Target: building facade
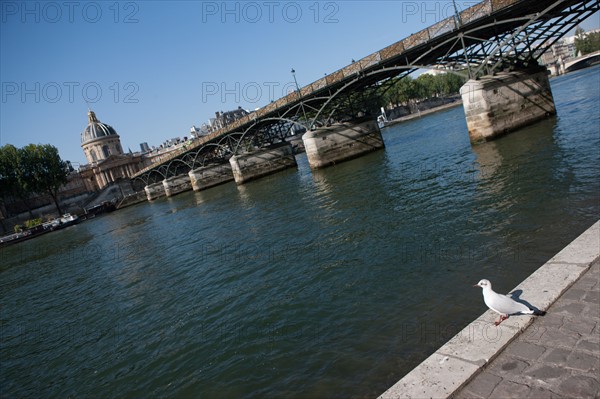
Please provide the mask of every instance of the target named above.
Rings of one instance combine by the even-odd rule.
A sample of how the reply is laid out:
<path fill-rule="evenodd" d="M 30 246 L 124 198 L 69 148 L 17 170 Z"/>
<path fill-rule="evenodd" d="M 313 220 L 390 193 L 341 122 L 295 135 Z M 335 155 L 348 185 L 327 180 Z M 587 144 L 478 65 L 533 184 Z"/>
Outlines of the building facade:
<path fill-rule="evenodd" d="M 120 137 L 114 128 L 107 124 L 100 122 L 97 118 L 94 112 L 90 110 L 88 113 L 88 125 L 81 134 L 81 145 L 87 160 L 88 164 L 81 167 L 80 172 L 86 183 L 87 188 L 91 191 L 101 190 L 108 185 L 122 178 L 128 178 L 144 167 L 144 158 L 142 154 L 125 154 L 121 146 Z"/>
<path fill-rule="evenodd" d="M 553 75 L 559 75 L 565 73 L 565 64 L 581 55 L 577 50 L 576 43 L 577 35 L 564 37 L 559 40 L 543 53 L 540 59 L 541 64 L 547 66 L 550 71 Z M 600 32 L 600 29 L 595 29 L 588 32 L 581 32 L 582 37 L 585 37 L 590 34 Z"/>
<path fill-rule="evenodd" d="M 243 117 L 249 114 L 249 112 L 245 110 L 240 106 L 237 109 L 225 112 L 221 111 L 219 112 L 215 112 L 215 118 L 211 118 L 209 122 L 212 131 L 224 128 L 230 124 Z"/>

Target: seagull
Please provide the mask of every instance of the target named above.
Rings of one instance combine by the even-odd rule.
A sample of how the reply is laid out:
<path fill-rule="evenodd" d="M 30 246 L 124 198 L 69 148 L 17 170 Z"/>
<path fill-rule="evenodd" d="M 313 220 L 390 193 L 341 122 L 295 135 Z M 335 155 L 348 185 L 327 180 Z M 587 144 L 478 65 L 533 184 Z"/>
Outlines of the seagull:
<path fill-rule="evenodd" d="M 482 279 L 473 287 L 481 287 L 483 292 L 484 302 L 489 308 L 499 314 L 501 318 L 493 323 L 497 326 L 504 320 L 506 320 L 510 315 L 517 314 L 530 314 L 542 316 L 546 314 L 546 312 L 535 309 L 531 309 L 526 305 L 516 301 L 506 295 L 499 294 L 492 290 L 492 285 L 490 281 L 486 279 Z"/>

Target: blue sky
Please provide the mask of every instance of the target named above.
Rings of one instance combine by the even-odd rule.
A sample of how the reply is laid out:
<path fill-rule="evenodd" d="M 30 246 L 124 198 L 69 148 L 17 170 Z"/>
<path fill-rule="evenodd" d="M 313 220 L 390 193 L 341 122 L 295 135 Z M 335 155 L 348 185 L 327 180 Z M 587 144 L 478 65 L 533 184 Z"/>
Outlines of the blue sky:
<path fill-rule="evenodd" d="M 168 138 L 188 136 L 191 125 L 198 126 L 219 111 L 226 111 L 241 106 L 247 109 L 261 107 L 285 94 L 293 80 L 290 70 L 295 69 L 298 83 L 302 86 L 407 36 L 452 14 L 452 1 L 261 1 L 239 2 L 207 1 L 74 1 L 70 2 L 4 1 L 0 3 L 0 78 L 2 85 L 0 108 L 0 145 L 13 144 L 19 147 L 31 143 L 49 143 L 58 147 L 62 159 L 84 164 L 85 160 L 80 144 L 80 134 L 86 126 L 88 103 L 100 120 L 113 126 L 120 135 L 124 149 L 138 150 L 141 142 L 158 145 Z M 597 14 L 581 25 L 587 30 L 598 27 L 600 23 Z M 459 10 L 479 2 L 457 0 Z"/>

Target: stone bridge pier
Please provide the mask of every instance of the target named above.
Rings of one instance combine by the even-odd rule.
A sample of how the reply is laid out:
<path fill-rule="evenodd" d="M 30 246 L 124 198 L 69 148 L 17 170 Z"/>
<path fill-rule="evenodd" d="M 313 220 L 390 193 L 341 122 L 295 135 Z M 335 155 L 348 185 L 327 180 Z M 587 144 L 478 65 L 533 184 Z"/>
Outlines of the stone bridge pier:
<path fill-rule="evenodd" d="M 189 174 L 193 190 L 195 191 L 199 191 L 213 187 L 234 180 L 231 164 L 229 163 L 225 163 L 221 164 L 206 166 L 191 170 Z"/>
<path fill-rule="evenodd" d="M 493 76 L 485 76 L 477 80 L 470 80 L 460 89 L 471 143 L 475 144 L 491 140 L 497 137 L 531 124 L 549 116 L 555 115 L 556 111 L 546 68 L 539 68 L 531 70 L 499 73 Z"/>
<path fill-rule="evenodd" d="M 144 190 L 145 190 L 148 201 L 151 201 L 166 195 L 165 190 L 165 186 L 164 186 L 162 181 L 156 183 L 145 186 Z"/>
<path fill-rule="evenodd" d="M 187 174 L 183 174 L 185 175 L 180 175 L 171 177 L 163 180 L 162 185 L 163 183 L 165 193 L 168 198 L 172 196 L 192 189 L 190 178 Z"/>
<path fill-rule="evenodd" d="M 343 161 L 358 157 L 362 155 L 385 147 L 379 127 L 375 120 L 364 120 L 359 122 L 335 124 L 309 131 L 302 136 L 310 167 L 314 169 L 328 166 Z"/>
<path fill-rule="evenodd" d="M 248 181 L 252 180 L 281 171 L 288 168 L 297 167 L 296 160 L 291 143 L 284 142 L 270 147 L 249 153 L 239 155 L 235 155 L 230 158 L 230 163 L 234 178 L 238 185 L 243 184 Z"/>

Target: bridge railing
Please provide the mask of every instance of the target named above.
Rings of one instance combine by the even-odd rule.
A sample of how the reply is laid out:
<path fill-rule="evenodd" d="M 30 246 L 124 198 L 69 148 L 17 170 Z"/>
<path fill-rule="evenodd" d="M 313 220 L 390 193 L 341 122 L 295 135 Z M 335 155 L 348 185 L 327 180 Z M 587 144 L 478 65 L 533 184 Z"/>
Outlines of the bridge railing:
<path fill-rule="evenodd" d="M 487 0 L 475 5 L 459 13 L 461 24 L 467 24 L 479 19 L 485 17 L 489 15 L 493 12 L 492 0 Z M 510 5 L 516 1 L 521 1 L 519 0 L 501 0 L 497 3 L 504 2 L 507 4 L 500 8 L 502 8 Z"/>
<path fill-rule="evenodd" d="M 457 28 L 455 18 L 451 17 L 443 20 L 435 24 L 428 28 L 427 28 L 429 33 L 429 37 L 433 39 L 447 33 L 451 32 Z"/>

